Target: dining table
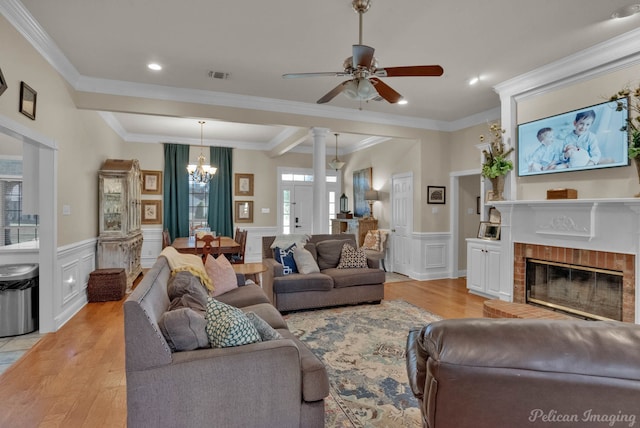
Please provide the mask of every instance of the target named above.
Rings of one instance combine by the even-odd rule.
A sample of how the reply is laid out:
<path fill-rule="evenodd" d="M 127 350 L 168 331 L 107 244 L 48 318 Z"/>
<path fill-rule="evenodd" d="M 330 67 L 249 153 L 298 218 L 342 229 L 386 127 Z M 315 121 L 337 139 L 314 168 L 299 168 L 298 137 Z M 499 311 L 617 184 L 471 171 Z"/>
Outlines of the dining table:
<path fill-rule="evenodd" d="M 171 244 L 179 253 L 196 254 L 196 241 L 195 237 L 178 237 Z M 225 236 L 221 236 L 221 240 L 220 245 L 221 245 L 220 252 L 224 254 L 232 254 L 237 253 L 241 250 L 241 246 L 233 238 Z M 198 242 L 197 254 L 202 254 L 203 240 Z"/>

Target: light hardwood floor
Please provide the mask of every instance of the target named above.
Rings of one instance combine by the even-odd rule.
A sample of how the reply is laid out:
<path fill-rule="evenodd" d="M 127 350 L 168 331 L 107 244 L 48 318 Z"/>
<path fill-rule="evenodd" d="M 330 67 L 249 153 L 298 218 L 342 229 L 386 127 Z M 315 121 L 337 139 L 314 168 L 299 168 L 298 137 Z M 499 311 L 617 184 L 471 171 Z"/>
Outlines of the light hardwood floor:
<path fill-rule="evenodd" d="M 126 380 L 125 375 L 122 301 L 117 302 L 91 303 L 86 306 L 56 333 L 46 335 L 16 363 L 0 376 L 0 427 L 72 427 L 126 427 Z M 385 300 L 402 299 L 445 318 L 481 317 L 483 298 L 467 293 L 465 278 L 451 280 L 413 281 L 386 283 L 385 288 Z"/>

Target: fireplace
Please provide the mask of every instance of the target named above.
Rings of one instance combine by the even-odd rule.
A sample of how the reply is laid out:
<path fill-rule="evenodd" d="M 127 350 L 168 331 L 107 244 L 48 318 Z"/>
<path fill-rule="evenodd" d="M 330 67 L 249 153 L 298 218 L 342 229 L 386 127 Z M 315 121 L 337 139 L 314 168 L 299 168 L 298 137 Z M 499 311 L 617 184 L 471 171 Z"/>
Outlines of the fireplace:
<path fill-rule="evenodd" d="M 525 296 L 527 303 L 555 310 L 586 319 L 622 321 L 622 296 L 623 272 L 603 269 L 535 259 L 526 259 L 526 271 L 525 278 L 526 292 Z"/>
<path fill-rule="evenodd" d="M 514 290 L 513 301 L 519 303 L 531 303 L 566 312 L 586 319 L 611 319 L 633 323 L 635 319 L 635 256 L 631 254 L 568 248 L 534 244 L 514 243 Z"/>

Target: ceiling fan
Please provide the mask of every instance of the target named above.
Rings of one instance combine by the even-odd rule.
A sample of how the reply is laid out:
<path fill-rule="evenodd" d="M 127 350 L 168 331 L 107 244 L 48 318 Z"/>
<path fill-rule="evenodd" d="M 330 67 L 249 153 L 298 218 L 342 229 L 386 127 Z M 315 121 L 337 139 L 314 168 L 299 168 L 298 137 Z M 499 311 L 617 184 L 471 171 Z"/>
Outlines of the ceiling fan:
<path fill-rule="evenodd" d="M 322 104 L 330 101 L 339 94 L 343 93 L 351 99 L 363 101 L 384 99 L 390 103 L 397 103 L 404 100 L 403 96 L 379 79 L 380 77 L 433 76 L 441 76 L 445 70 L 439 65 L 405 66 L 380 68 L 374 55 L 375 48 L 362 44 L 362 32 L 363 14 L 370 9 L 371 0 L 352 0 L 352 6 L 359 16 L 359 44 L 353 45 L 352 56 L 346 59 L 343 64 L 344 70 L 337 72 L 320 72 L 283 74 L 283 78 L 317 77 L 322 76 L 348 76 L 352 78 L 341 83 L 319 99 L 317 103 Z"/>

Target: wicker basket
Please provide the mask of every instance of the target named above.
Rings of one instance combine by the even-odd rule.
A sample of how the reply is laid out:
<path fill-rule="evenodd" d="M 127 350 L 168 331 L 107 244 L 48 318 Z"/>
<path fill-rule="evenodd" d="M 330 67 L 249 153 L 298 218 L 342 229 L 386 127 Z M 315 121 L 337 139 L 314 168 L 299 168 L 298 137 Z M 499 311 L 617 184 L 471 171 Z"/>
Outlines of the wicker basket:
<path fill-rule="evenodd" d="M 109 269 L 98 269 L 90 273 L 89 281 L 87 290 L 88 292 L 88 302 L 116 301 L 120 300 L 124 297 L 126 288 L 126 274 L 124 268 L 113 268 Z"/>

